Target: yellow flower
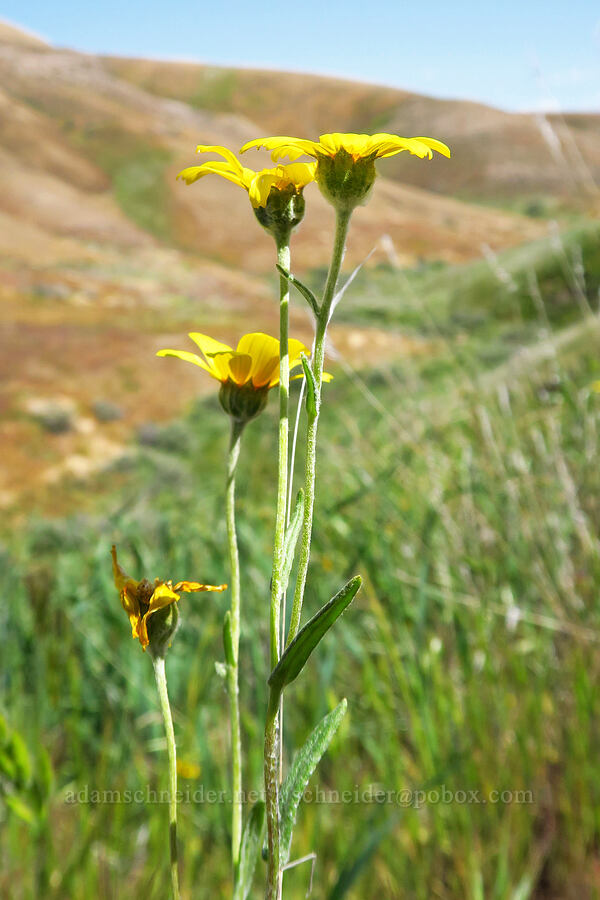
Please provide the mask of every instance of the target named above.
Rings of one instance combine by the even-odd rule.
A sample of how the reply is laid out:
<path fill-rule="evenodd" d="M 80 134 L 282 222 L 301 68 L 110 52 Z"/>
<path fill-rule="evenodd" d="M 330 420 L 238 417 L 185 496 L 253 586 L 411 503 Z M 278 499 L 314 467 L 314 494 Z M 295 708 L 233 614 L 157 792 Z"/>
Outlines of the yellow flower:
<path fill-rule="evenodd" d="M 206 335 L 193 332 L 188 335 L 199 346 L 204 358 L 195 353 L 168 349 L 161 350 L 156 354 L 160 357 L 173 356 L 201 367 L 217 380 L 224 384 L 230 382 L 239 387 L 250 386 L 256 390 L 274 387 L 279 382 L 279 340 L 263 333 L 252 333 L 244 335 L 239 341 L 236 350 Z M 305 345 L 298 340 L 290 339 L 288 346 L 290 361 L 290 369 L 300 365 L 300 353 L 310 353 Z"/>
<path fill-rule="evenodd" d="M 286 155 L 293 161 L 302 155 L 313 156 L 318 162 L 325 158 L 335 158 L 340 151 L 344 151 L 356 162 L 361 159 L 372 159 L 388 157 L 406 150 L 415 156 L 432 158 L 434 150 L 450 158 L 450 149 L 440 141 L 428 137 L 406 138 L 384 133 L 372 135 L 333 133 L 321 135 L 319 142 L 284 136 L 257 139 L 246 143 L 241 149 L 242 154 L 249 149 L 262 147 L 272 152 L 272 160 L 277 161 Z"/>
<path fill-rule="evenodd" d="M 316 163 L 298 163 L 287 165 L 278 165 L 274 168 L 257 171 L 243 167 L 231 151 L 221 146 L 199 145 L 196 151 L 216 153 L 224 157 L 225 161 L 210 161 L 198 166 L 188 167 L 176 176 L 190 184 L 209 174 L 217 174 L 245 189 L 248 193 L 253 208 L 265 207 L 273 189 L 277 192 L 288 192 L 298 194 L 308 184 L 314 180 L 316 167 Z"/>
<path fill-rule="evenodd" d="M 325 198 L 340 210 L 350 212 L 356 205 L 366 201 L 376 176 L 374 159 L 387 157 L 406 151 L 421 158 L 427 157 L 431 159 L 434 151 L 450 158 L 450 150 L 446 145 L 435 139 L 424 137 L 409 138 L 383 133 L 373 135 L 332 133 L 322 135 L 318 142 L 286 136 L 263 138 L 248 142 L 241 149 L 242 154 L 251 148 L 264 148 L 270 151 L 274 162 L 286 156 L 293 162 L 304 154 L 317 159 L 315 178 Z"/>
<path fill-rule="evenodd" d="M 279 340 L 260 332 L 246 334 L 239 341 L 236 350 L 207 335 L 193 332 L 188 335 L 200 348 L 204 358 L 193 352 L 168 349 L 158 351 L 157 356 L 178 358 L 198 366 L 222 384 L 218 398 L 226 412 L 239 422 L 246 422 L 258 415 L 265 407 L 268 397 L 268 391 L 279 383 Z M 301 365 L 300 354 L 310 352 L 300 340 L 290 339 L 288 343 L 289 366 L 291 370 Z M 324 372 L 322 381 L 330 381 L 332 376 Z"/>
<path fill-rule="evenodd" d="M 113 544 L 111 551 L 114 582 L 119 593 L 122 605 L 129 618 L 132 629 L 132 636 L 140 641 L 141 646 L 145 650 L 149 643 L 148 628 L 148 618 L 157 611 L 166 607 L 179 600 L 179 592 L 215 591 L 220 592 L 226 589 L 227 585 L 206 585 L 195 582 L 181 581 L 173 586 L 171 581 L 164 582 L 156 578 L 153 586 L 146 578 L 139 581 L 134 580 L 122 569 L 117 560 L 116 548 Z"/>
<path fill-rule="evenodd" d="M 186 760 L 181 760 L 178 758 L 176 763 L 178 775 L 185 779 L 191 780 L 199 778 L 201 771 L 201 766 L 192 761 Z"/>

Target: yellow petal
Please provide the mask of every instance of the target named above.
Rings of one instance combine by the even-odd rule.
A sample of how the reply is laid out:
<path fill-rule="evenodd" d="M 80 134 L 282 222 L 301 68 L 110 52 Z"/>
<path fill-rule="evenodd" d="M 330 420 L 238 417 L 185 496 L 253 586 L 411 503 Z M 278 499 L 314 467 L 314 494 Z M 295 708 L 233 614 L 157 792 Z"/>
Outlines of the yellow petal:
<path fill-rule="evenodd" d="M 251 182 L 249 189 L 249 197 L 253 207 L 265 207 L 272 187 L 278 183 L 281 179 L 273 172 L 266 170 L 255 175 Z"/>
<path fill-rule="evenodd" d="M 418 137 L 413 139 L 424 144 L 448 158 L 451 158 L 451 152 L 448 146 L 442 142 L 428 137 Z"/>
<path fill-rule="evenodd" d="M 234 353 L 229 359 L 229 371 L 231 379 L 238 385 L 243 385 L 248 381 L 253 362 L 252 358 L 249 354 L 239 353 Z"/>
<path fill-rule="evenodd" d="M 250 376 L 255 387 L 261 387 L 268 383 L 271 377 L 273 360 L 279 360 L 279 342 L 271 336 L 261 333 L 249 333 L 240 339 L 237 349 L 238 353 L 244 353 L 252 356 L 252 365 Z"/>
<path fill-rule="evenodd" d="M 258 139 L 248 142 L 241 148 L 240 153 L 243 153 L 252 148 L 262 148 L 272 151 L 272 160 L 277 161 L 287 155 L 292 162 L 302 155 L 306 155 L 317 156 L 319 145 L 314 142 L 293 137 L 285 136 L 278 136 L 276 137 L 264 138 Z"/>
<path fill-rule="evenodd" d="M 203 153 L 216 153 L 224 157 L 233 170 L 237 170 L 240 174 L 242 172 L 243 168 L 241 164 L 233 152 L 224 146 L 216 145 L 198 145 L 196 148 L 196 152 Z"/>
<path fill-rule="evenodd" d="M 267 384 L 270 388 L 279 383 L 280 373 L 280 364 L 279 357 L 274 358 L 264 365 L 260 372 L 258 372 L 253 380 L 255 387 L 263 387 Z"/>
<path fill-rule="evenodd" d="M 196 354 L 191 352 L 168 349 L 157 351 L 157 357 L 174 357 L 194 364 L 200 367 L 209 373 L 213 377 L 218 378 L 218 376 L 212 367 L 210 366 Z"/>
<path fill-rule="evenodd" d="M 179 595 L 166 583 L 159 583 L 155 588 L 149 602 L 149 609 L 144 618 L 148 615 L 175 602 L 179 599 Z"/>
<path fill-rule="evenodd" d="M 317 162 L 311 163 L 293 163 L 286 165 L 279 165 L 278 169 L 287 182 L 293 184 L 299 188 L 303 187 L 315 180 Z"/>
<path fill-rule="evenodd" d="M 204 355 L 214 377 L 221 381 L 226 381 L 229 375 L 228 361 L 231 353 L 233 352 L 231 347 L 205 334 L 193 332 L 189 333 L 189 337 L 196 343 Z"/>
<path fill-rule="evenodd" d="M 207 335 L 200 333 L 193 332 L 188 335 L 197 345 L 206 358 L 211 354 L 232 350 L 231 347 Z"/>
<path fill-rule="evenodd" d="M 220 381 L 225 382 L 230 378 L 230 369 L 229 365 L 231 358 L 235 355 L 235 351 L 231 350 L 229 350 L 209 354 L 209 362 L 214 368 L 216 376 Z"/>
<path fill-rule="evenodd" d="M 183 581 L 178 583 L 174 587 L 174 591 L 187 592 L 221 592 L 227 589 L 227 584 L 217 585 L 207 585 L 194 582 Z"/>
<path fill-rule="evenodd" d="M 289 339 L 288 344 L 288 353 L 291 366 L 296 361 L 300 361 L 300 354 L 303 353 L 310 357 L 310 351 L 302 342 L 296 339 Z"/>
<path fill-rule="evenodd" d="M 123 569 L 118 562 L 116 548 L 117 547 L 113 544 L 111 548 L 113 575 L 116 588 L 120 591 L 124 590 L 126 586 L 129 586 L 136 590 L 139 583 L 130 577 Z"/>
<path fill-rule="evenodd" d="M 328 383 L 332 381 L 334 376 L 324 371 L 322 374 L 322 383 Z M 304 373 L 303 373 L 292 376 L 290 380 L 298 380 L 304 378 Z"/>
<path fill-rule="evenodd" d="M 372 137 L 371 150 L 379 158 L 389 157 L 405 150 L 416 156 L 432 158 L 434 149 L 447 157 L 451 156 L 449 148 L 441 142 L 431 138 L 407 138 L 386 134 L 377 134 Z"/>
<path fill-rule="evenodd" d="M 321 152 L 334 157 L 340 149 L 344 149 L 348 153 L 356 159 L 367 154 L 369 136 L 361 134 L 334 133 L 330 134 L 325 134 L 320 136 L 320 143 Z"/>
<path fill-rule="evenodd" d="M 244 172 L 249 171 L 242 169 L 232 169 L 228 163 L 217 161 L 202 164 L 201 166 L 191 167 L 185 169 L 176 177 L 185 180 L 188 185 L 209 174 L 217 174 L 238 185 L 245 188 L 244 177 Z"/>

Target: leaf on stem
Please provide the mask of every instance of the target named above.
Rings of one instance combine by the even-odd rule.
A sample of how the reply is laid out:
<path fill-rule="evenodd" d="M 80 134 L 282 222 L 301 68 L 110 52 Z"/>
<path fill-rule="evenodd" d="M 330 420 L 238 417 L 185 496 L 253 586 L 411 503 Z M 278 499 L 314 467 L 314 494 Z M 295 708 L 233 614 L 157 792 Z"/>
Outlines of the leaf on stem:
<path fill-rule="evenodd" d="M 302 524 L 304 511 L 304 491 L 300 489 L 297 495 L 295 507 L 288 527 L 285 535 L 284 546 L 281 589 L 282 593 L 286 592 L 293 563 L 296 547 Z"/>
<path fill-rule="evenodd" d="M 294 276 L 277 263 L 276 268 L 283 277 L 299 291 L 309 304 L 315 316 L 318 317 L 320 312 L 320 308 L 317 299 L 310 289 Z"/>
<path fill-rule="evenodd" d="M 307 388 L 306 402 L 307 414 L 310 421 L 315 419 L 317 412 L 317 392 L 316 383 L 313 371 L 305 354 L 301 353 L 300 356 L 302 366 L 304 371 Z"/>
<path fill-rule="evenodd" d="M 238 874 L 234 895 L 234 900 L 246 900 L 250 892 L 256 863 L 263 841 L 265 821 L 265 805 L 264 801 L 258 801 L 252 808 L 243 831 Z"/>
<path fill-rule="evenodd" d="M 296 756 L 281 789 L 280 800 L 280 842 L 281 864 L 285 865 L 289 858 L 293 830 L 299 805 L 309 780 L 330 743 L 347 710 L 347 700 L 343 699 L 337 707 L 324 717 L 312 732 Z"/>
<path fill-rule="evenodd" d="M 271 690 L 272 700 L 276 700 L 283 688 L 297 677 L 314 649 L 328 630 L 349 605 L 360 588 L 362 581 L 361 576 L 355 576 L 324 606 L 315 615 L 299 632 L 286 649 L 278 663 L 273 670 L 268 680 Z"/>

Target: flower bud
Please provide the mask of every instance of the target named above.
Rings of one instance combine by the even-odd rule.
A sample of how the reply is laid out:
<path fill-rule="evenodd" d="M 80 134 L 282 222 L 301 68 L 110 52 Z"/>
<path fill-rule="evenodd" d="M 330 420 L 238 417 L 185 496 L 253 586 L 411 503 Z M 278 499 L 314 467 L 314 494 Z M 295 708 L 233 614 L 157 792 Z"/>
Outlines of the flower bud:
<path fill-rule="evenodd" d="M 223 409 L 236 421 L 244 424 L 259 415 L 265 407 L 268 399 L 269 385 L 258 388 L 254 387 L 251 381 L 241 385 L 235 383 L 230 379 L 221 385 L 219 393 L 219 400 Z"/>
<path fill-rule="evenodd" d="M 172 603 L 167 606 L 154 612 L 147 620 L 148 643 L 148 650 L 151 655 L 156 658 L 164 658 L 179 624 L 179 613 L 177 603 Z"/>
<path fill-rule="evenodd" d="M 372 188 L 376 176 L 375 161 L 373 157 L 355 159 L 345 149 L 340 148 L 334 156 L 320 155 L 316 173 L 316 180 L 321 191 L 326 200 L 339 210 L 350 212 L 357 206 L 365 203 Z"/>
<path fill-rule="evenodd" d="M 254 207 L 253 211 L 258 221 L 277 241 L 282 240 L 287 241 L 292 230 L 302 221 L 305 210 L 305 201 L 302 190 L 291 184 L 283 188 L 272 188 L 265 205 Z"/>

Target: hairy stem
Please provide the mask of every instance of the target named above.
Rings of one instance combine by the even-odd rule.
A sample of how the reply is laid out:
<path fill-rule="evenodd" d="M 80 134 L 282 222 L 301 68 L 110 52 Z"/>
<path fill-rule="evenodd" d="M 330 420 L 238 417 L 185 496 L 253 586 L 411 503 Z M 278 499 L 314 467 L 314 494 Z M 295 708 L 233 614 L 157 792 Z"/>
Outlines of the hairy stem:
<path fill-rule="evenodd" d="M 243 424 L 232 419 L 230 443 L 227 467 L 226 498 L 226 516 L 231 584 L 231 605 L 230 609 L 233 658 L 227 665 L 227 683 L 230 702 L 230 724 L 232 763 L 232 827 L 231 848 L 235 882 L 237 883 L 239 865 L 242 829 L 242 756 L 239 699 L 239 648 L 240 626 L 240 569 L 236 530 L 235 507 L 235 472 L 239 457 Z"/>
<path fill-rule="evenodd" d="M 288 456 L 289 422 L 288 414 L 289 398 L 289 356 L 288 351 L 289 329 L 289 285 L 285 276 L 280 276 L 280 364 L 279 387 L 278 471 L 277 500 L 271 588 L 270 627 L 270 654 L 271 668 L 275 667 L 279 659 L 282 610 L 282 575 L 286 522 L 288 471 Z M 277 242 L 277 261 L 282 268 L 288 271 L 290 263 L 289 235 Z"/>
<path fill-rule="evenodd" d="M 284 276 L 280 276 L 280 331 L 279 335 L 280 357 L 279 382 L 278 473 L 276 515 L 271 586 L 270 625 L 270 657 L 271 669 L 277 665 L 284 638 L 285 600 L 282 581 L 287 510 L 289 421 L 289 282 Z M 264 769 L 267 824 L 269 836 L 269 853 L 267 897 L 279 897 L 278 887 L 273 894 L 273 884 L 280 883 L 278 790 L 282 774 L 282 753 L 281 730 L 283 718 L 283 698 L 272 710 L 270 702 L 265 733 L 265 746 Z M 277 238 L 277 263 L 287 272 L 290 267 L 289 233 Z"/>
<path fill-rule="evenodd" d="M 178 858 L 177 841 L 177 782 L 176 745 L 172 718 L 168 695 L 165 668 L 165 659 L 161 656 L 153 656 L 152 659 L 166 736 L 168 756 L 169 780 L 169 826 L 170 866 L 173 900 L 179 900 Z"/>
<path fill-rule="evenodd" d="M 299 566 L 294 595 L 290 625 L 286 646 L 291 642 L 299 630 L 302 606 L 310 556 L 316 477 L 316 455 L 318 422 L 321 403 L 321 388 L 327 329 L 344 252 L 351 211 L 337 211 L 336 227 L 332 257 L 316 327 L 315 346 L 312 364 L 316 389 L 316 409 L 313 415 L 309 416 L 306 445 L 304 514 L 301 537 Z"/>
<path fill-rule="evenodd" d="M 280 828 L 279 805 L 279 743 L 280 739 L 279 726 L 279 704 L 280 698 L 270 694 L 265 731 L 264 754 L 264 772 L 268 849 L 267 883 L 265 896 L 266 900 L 280 900 L 282 875 L 280 861 Z"/>

